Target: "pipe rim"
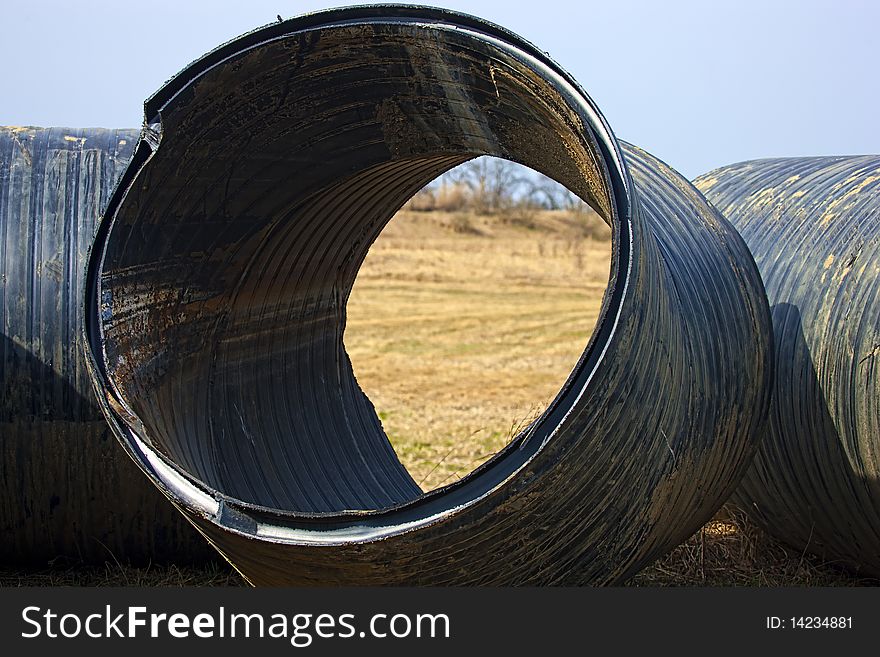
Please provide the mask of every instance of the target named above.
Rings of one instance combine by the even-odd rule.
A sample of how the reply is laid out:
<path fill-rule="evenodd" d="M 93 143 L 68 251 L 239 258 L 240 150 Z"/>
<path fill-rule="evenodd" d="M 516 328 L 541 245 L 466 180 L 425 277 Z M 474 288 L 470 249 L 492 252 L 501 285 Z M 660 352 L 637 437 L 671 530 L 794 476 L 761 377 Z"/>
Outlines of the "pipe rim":
<path fill-rule="evenodd" d="M 113 194 L 101 219 L 88 259 L 84 296 L 84 352 L 100 405 L 122 445 L 135 462 L 174 503 L 231 532 L 279 543 L 337 545 L 370 541 L 426 527 L 481 501 L 525 469 L 542 451 L 583 395 L 588 393 L 593 374 L 614 343 L 617 321 L 626 300 L 632 265 L 634 190 L 617 140 L 595 103 L 572 77 L 541 50 L 506 29 L 464 13 L 419 6 L 397 5 L 373 5 L 321 11 L 261 27 L 226 43 L 186 67 L 145 102 L 145 127 L 134 157 Z M 99 287 L 105 251 L 115 215 L 158 145 L 150 142 L 163 107 L 190 84 L 230 56 L 303 31 L 340 25 L 379 22 L 403 22 L 435 27 L 438 22 L 476 38 L 490 39 L 531 60 L 546 80 L 561 86 L 573 108 L 585 119 L 585 128 L 591 130 L 609 186 L 608 194 L 612 204 L 612 266 L 595 327 L 575 367 L 553 401 L 531 427 L 542 427 L 561 413 L 540 443 L 528 436 L 515 438 L 497 455 L 456 482 L 428 492 L 408 502 L 387 508 L 313 513 L 266 507 L 222 494 L 178 466 L 139 437 L 137 416 L 125 405 L 106 369 L 102 346 Z"/>

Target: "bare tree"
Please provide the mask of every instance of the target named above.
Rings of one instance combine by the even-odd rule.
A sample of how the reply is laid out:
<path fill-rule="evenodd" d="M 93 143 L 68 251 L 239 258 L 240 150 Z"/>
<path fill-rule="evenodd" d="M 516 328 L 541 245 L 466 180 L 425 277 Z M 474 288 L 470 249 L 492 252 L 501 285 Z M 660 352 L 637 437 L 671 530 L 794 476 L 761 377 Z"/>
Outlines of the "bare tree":
<path fill-rule="evenodd" d="M 486 215 L 514 212 L 521 214 L 532 214 L 540 209 L 585 212 L 589 208 L 580 198 L 552 179 L 517 163 L 483 155 L 449 171 L 417 193 L 407 204 L 407 209 L 418 211 L 456 211 L 467 210 Z"/>
<path fill-rule="evenodd" d="M 481 214 L 494 214 L 509 208 L 514 204 L 518 189 L 527 183 L 523 173 L 523 168 L 509 161 L 490 157 L 479 157 L 454 169 L 447 174 L 453 184 L 460 184 L 469 190 L 474 210 Z"/>

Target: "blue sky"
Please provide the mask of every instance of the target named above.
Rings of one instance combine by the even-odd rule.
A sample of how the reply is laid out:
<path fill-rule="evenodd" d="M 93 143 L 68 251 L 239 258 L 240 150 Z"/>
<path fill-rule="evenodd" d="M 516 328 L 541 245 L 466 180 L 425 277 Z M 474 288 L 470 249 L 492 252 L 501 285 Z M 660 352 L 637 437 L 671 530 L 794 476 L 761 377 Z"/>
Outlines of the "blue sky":
<path fill-rule="evenodd" d="M 500 24 L 531 40 L 568 69 L 594 98 L 618 137 L 632 142 L 662 158 L 689 177 L 727 163 L 759 157 L 880 152 L 880 128 L 877 121 L 880 92 L 877 49 L 880 3 L 872 0 L 745 0 L 724 3 L 681 1 L 530 2 L 471 0 L 431 4 L 462 10 Z M 282 17 L 349 3 L 277 0 L 112 2 L 107 0 L 60 2 L 4 0 L 3 36 L 0 40 L 0 124 L 87 127 L 139 127 L 143 100 L 190 61 L 235 36 Z"/>

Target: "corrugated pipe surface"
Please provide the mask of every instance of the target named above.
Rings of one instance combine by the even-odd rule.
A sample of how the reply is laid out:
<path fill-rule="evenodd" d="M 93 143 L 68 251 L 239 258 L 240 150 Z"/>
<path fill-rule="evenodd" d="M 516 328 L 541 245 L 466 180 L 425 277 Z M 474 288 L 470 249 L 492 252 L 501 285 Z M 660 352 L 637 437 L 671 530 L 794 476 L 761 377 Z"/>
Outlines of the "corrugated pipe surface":
<path fill-rule="evenodd" d="M 377 6 L 324 12 L 269 26 L 230 42 L 191 65 L 148 100 L 144 135 L 101 223 L 89 267 L 86 304 L 88 355 L 105 412 L 127 452 L 250 581 L 256 584 L 567 584 L 619 582 L 686 538 L 713 514 L 737 484 L 754 451 L 756 428 L 767 410 L 770 317 L 756 268 L 742 240 L 687 181 L 650 155 L 617 141 L 589 97 L 540 50 L 494 24 L 438 9 Z M 486 464 L 452 485 L 424 495 L 400 463 L 370 402 L 356 382 L 343 342 L 348 294 L 371 243 L 403 202 L 441 173 L 479 154 L 508 158 L 555 178 L 596 208 L 614 229 L 611 275 L 596 328 L 579 362 L 545 413 Z"/>
<path fill-rule="evenodd" d="M 0 339 L 0 564 L 41 564 L 63 556 L 63 563 L 117 560 L 143 563 L 165 560 L 188 561 L 212 556 L 209 546 L 121 453 L 95 400 L 79 339 L 82 331 L 80 306 L 85 265 L 99 213 L 134 151 L 138 131 L 88 129 L 0 128 L 0 311 L 2 315 Z"/>
<path fill-rule="evenodd" d="M 704 174 L 695 183 L 717 207 L 737 227 L 752 250 L 764 280 L 772 310 L 776 357 L 774 393 L 765 441 L 735 498 L 765 529 L 793 545 L 874 575 L 880 574 L 880 322 L 880 155 L 759 160 L 732 165 Z"/>

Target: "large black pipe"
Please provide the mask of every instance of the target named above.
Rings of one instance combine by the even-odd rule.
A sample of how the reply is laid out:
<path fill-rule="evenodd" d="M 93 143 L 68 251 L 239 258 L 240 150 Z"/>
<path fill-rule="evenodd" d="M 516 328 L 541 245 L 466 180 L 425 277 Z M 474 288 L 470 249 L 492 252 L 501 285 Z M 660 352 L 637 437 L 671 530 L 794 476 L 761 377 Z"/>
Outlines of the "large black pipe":
<path fill-rule="evenodd" d="M 0 336 L 0 549 L 0 563 L 7 565 L 94 562 L 115 561 L 137 563 L 204 560 L 213 553 L 205 541 L 138 472 L 136 467 L 122 454 L 95 400 L 79 340 L 82 330 L 80 306 L 85 265 L 99 214 L 134 151 L 139 132 L 131 130 L 18 128 L 0 128 Z"/>
<path fill-rule="evenodd" d="M 880 575 L 880 382 L 877 359 L 880 355 L 880 156 L 862 156 L 767 159 L 734 164 L 703 175 L 694 182 L 742 234 L 753 253 L 764 280 L 772 312 L 776 354 L 774 395 L 765 440 L 735 499 L 764 529 L 793 545 L 868 574 Z"/>
<path fill-rule="evenodd" d="M 614 583 L 627 577 L 698 529 L 730 494 L 751 458 L 768 399 L 769 313 L 756 268 L 741 238 L 686 180 L 650 155 L 619 143 L 586 93 L 540 50 L 497 26 L 461 14 L 424 8 L 373 6 L 323 12 L 268 26 L 230 42 L 191 65 L 148 100 L 143 137 L 99 228 L 88 272 L 86 310 L 88 356 L 104 411 L 126 450 L 149 477 L 254 584 L 517 584 Z M 424 495 L 398 460 L 367 397 L 355 381 L 343 341 L 346 302 L 362 260 L 387 221 L 414 192 L 449 168 L 481 154 L 508 158 L 555 178 L 595 208 L 613 228 L 612 270 L 597 326 L 576 367 L 545 413 L 491 460 L 455 484 Z"/>

